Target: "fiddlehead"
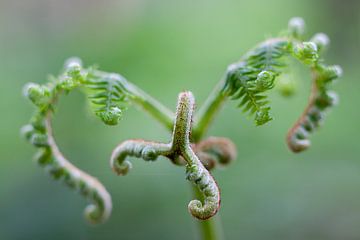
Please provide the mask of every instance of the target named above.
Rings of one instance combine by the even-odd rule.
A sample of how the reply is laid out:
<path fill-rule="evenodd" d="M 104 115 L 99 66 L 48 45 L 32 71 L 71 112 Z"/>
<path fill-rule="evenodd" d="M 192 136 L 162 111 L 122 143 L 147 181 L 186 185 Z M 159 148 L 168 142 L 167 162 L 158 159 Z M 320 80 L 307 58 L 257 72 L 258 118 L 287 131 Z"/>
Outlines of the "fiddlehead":
<path fill-rule="evenodd" d="M 319 124 L 325 110 L 333 105 L 333 93 L 329 92 L 329 88 L 331 81 L 341 75 L 341 68 L 338 66 L 326 66 L 321 58 L 321 54 L 326 48 L 329 42 L 329 38 L 325 34 L 321 33 L 316 34 L 307 42 L 303 42 L 305 30 L 305 22 L 300 18 L 294 18 L 289 21 L 287 35 L 282 37 L 269 39 L 258 45 L 242 57 L 239 62 L 230 65 L 227 70 L 224 79 L 219 84 L 200 110 L 194 130 L 195 140 L 199 141 L 213 118 L 218 109 L 228 98 L 241 101 L 238 106 L 250 116 L 254 116 L 255 125 L 263 125 L 271 120 L 269 101 L 267 99 L 266 93 L 274 87 L 277 82 L 277 78 L 283 71 L 290 57 L 297 59 L 301 63 L 310 68 L 313 80 L 313 88 L 308 106 L 293 128 L 289 131 L 287 139 L 288 144 L 291 149 L 296 152 L 304 150 L 309 146 L 308 133 L 313 131 Z M 291 93 L 293 89 L 289 88 L 285 90 L 285 94 Z M 313 107 L 318 102 L 322 107 Z"/>
<path fill-rule="evenodd" d="M 203 203 L 198 200 L 193 200 L 189 203 L 188 208 L 191 214 L 196 218 L 204 220 L 209 218 L 216 214 L 220 206 L 220 192 L 216 182 L 210 173 L 206 169 L 192 150 L 189 139 L 191 131 L 192 118 L 195 102 L 194 98 L 191 92 L 183 92 L 179 97 L 176 114 L 176 118 L 174 126 L 174 130 L 172 142 L 174 152 L 180 152 L 187 163 L 186 167 L 187 179 L 195 184 L 204 195 Z"/>
<path fill-rule="evenodd" d="M 274 87 L 274 78 L 280 74 L 280 68 L 285 66 L 283 58 L 286 53 L 288 45 L 288 42 L 284 39 L 278 38 L 280 39 L 272 39 L 261 44 L 246 55 L 239 63 L 231 65 L 227 73 L 227 79 L 223 89 L 224 92 L 233 99 L 240 100 L 239 107 L 243 108 L 243 112 L 247 112 L 250 116 L 255 115 L 255 121 L 256 125 L 262 125 L 273 119 L 272 118 L 269 113 L 270 108 L 268 104 L 267 96 L 263 94 Z"/>
<path fill-rule="evenodd" d="M 129 140 L 125 141 L 117 146 L 114 150 L 111 157 L 110 164 L 114 172 L 115 172 L 119 175 L 126 175 L 132 167 L 132 165 L 129 161 L 125 160 L 127 156 L 132 156 L 143 159 L 147 161 L 154 161 L 160 155 L 165 155 L 169 152 L 170 148 L 170 144 L 165 144 L 146 141 L 140 139 L 138 140 Z"/>
<path fill-rule="evenodd" d="M 112 125 L 117 125 L 120 119 L 126 103 L 128 101 L 127 98 L 129 94 L 124 87 L 124 84 L 126 84 L 126 80 L 121 76 L 117 74 L 92 74 L 92 75 L 87 82 L 87 87 L 94 92 L 89 97 L 94 106 L 95 113 L 105 124 Z"/>
<path fill-rule="evenodd" d="M 82 171 L 70 163 L 61 153 L 54 139 L 51 124 L 51 118 L 53 113 L 54 105 L 61 93 L 72 90 L 76 87 L 80 86 L 86 76 L 81 73 L 81 66 L 72 61 L 67 67 L 65 73 L 60 76 L 57 80 L 42 86 L 34 84 L 30 84 L 25 87 L 25 94 L 38 108 L 29 125 L 26 125 L 22 130 L 25 136 L 33 145 L 39 149 L 35 157 L 38 163 L 45 168 L 54 179 L 62 180 L 68 186 L 78 191 L 93 203 L 85 208 L 85 217 L 92 223 L 98 223 L 107 220 L 111 213 L 112 205 L 111 198 L 109 194 L 102 184 L 95 178 Z"/>
<path fill-rule="evenodd" d="M 157 143 L 140 140 L 129 140 L 122 143 L 114 149 L 110 162 L 111 166 L 116 173 L 122 175 L 126 174 L 131 165 L 125 159 L 129 156 L 133 156 L 141 158 L 145 160 L 154 160 L 159 156 L 163 156 L 168 158 L 175 163 L 181 157 L 186 163 L 186 171 L 187 179 L 196 185 L 203 194 L 204 198 L 203 203 L 198 200 L 193 200 L 189 203 L 188 208 L 191 214 L 196 218 L 204 220 L 209 218 L 216 214 L 220 205 L 220 191 L 214 179 L 195 154 L 191 147 L 190 138 L 193 110 L 195 102 L 194 98 L 191 92 L 182 92 L 179 96 L 174 127 L 171 141 L 169 144 Z"/>
<path fill-rule="evenodd" d="M 82 68 L 80 59 L 72 58 L 65 63 L 65 72 L 56 78 L 52 78 L 50 82 L 44 85 L 40 85 L 32 83 L 26 85 L 24 89 L 24 93 L 33 103 L 37 109 L 29 124 L 25 126 L 22 130 L 26 138 L 31 143 L 39 149 L 36 157 L 40 165 L 44 166 L 54 178 L 61 179 L 69 186 L 76 189 L 92 201 L 95 205 L 91 205 L 86 210 L 86 215 L 89 221 L 95 223 L 106 220 L 109 216 L 112 208 L 110 196 L 102 185 L 94 178 L 74 166 L 62 155 L 57 146 L 53 137 L 51 127 L 51 120 L 57 100 L 63 93 L 67 93 L 76 88 L 81 88 L 90 99 L 96 115 L 107 125 L 116 125 L 119 121 L 125 106 L 130 102 L 148 109 L 149 113 L 167 126 L 172 122 L 171 112 L 166 108 L 134 85 L 129 82 L 119 74 L 109 73 L 97 70 L 93 68 Z"/>
<path fill-rule="evenodd" d="M 236 158 L 236 151 L 232 142 L 227 139 L 214 137 L 201 141 L 203 135 L 217 110 L 227 98 L 239 101 L 239 107 L 250 116 L 254 116 L 256 125 L 263 125 L 271 120 L 269 103 L 266 93 L 275 87 L 276 80 L 286 65 L 287 57 L 292 56 L 311 69 L 312 77 L 312 91 L 308 105 L 297 122 L 290 130 L 287 136 L 288 146 L 295 152 L 303 151 L 311 144 L 307 136 L 319 126 L 327 109 L 334 105 L 336 97 L 329 89 L 330 83 L 342 74 L 339 66 L 326 66 L 319 57 L 330 41 L 323 33 L 316 34 L 309 42 L 304 42 L 305 24 L 301 18 L 293 18 L 289 23 L 288 35 L 267 40 L 253 48 L 239 61 L 228 68 L 224 79 L 215 90 L 200 113 L 191 143 L 190 138 L 195 100 L 191 92 L 184 92 L 179 95 L 175 123 L 172 112 L 118 74 L 102 72 L 91 68 L 82 69 L 78 60 L 73 59 L 67 63 L 65 73 L 46 85 L 29 84 L 26 88 L 26 95 L 38 108 L 30 124 L 23 128 L 24 136 L 39 149 L 36 158 L 40 165 L 44 166 L 55 179 L 61 179 L 70 187 L 76 189 L 90 200 L 93 204 L 86 208 L 85 213 L 90 222 L 97 223 L 107 219 L 111 211 L 111 198 L 103 186 L 94 178 L 75 167 L 64 157 L 56 145 L 52 131 L 51 120 L 58 97 L 78 87 L 83 87 L 91 102 L 96 115 L 106 124 L 115 125 L 119 122 L 126 105 L 131 102 L 145 109 L 169 129 L 173 129 L 172 140 L 169 144 L 138 140 L 129 140 L 122 143 L 115 149 L 111 157 L 111 168 L 119 175 L 124 175 L 131 169 L 131 163 L 125 159 L 131 155 L 151 162 L 159 156 L 168 157 L 175 165 L 186 165 L 186 176 L 201 192 L 200 200 L 192 200 L 188 206 L 189 211 L 194 217 L 204 220 L 216 214 L 220 205 L 220 191 L 214 179 L 209 172 L 217 162 L 225 165 Z M 288 88 L 285 94 L 289 94 L 292 90 Z"/>
<path fill-rule="evenodd" d="M 290 149 L 294 152 L 300 152 L 307 149 L 310 145 L 309 135 L 319 127 L 323 121 L 326 114 L 326 111 L 337 103 L 337 94 L 328 90 L 334 80 L 342 75 L 342 69 L 338 65 L 328 66 L 323 63 L 320 57 L 329 44 L 329 38 L 323 33 L 317 33 L 311 38 L 310 42 L 296 43 L 292 44 L 292 53 L 295 58 L 309 66 L 311 73 L 312 86 L 310 95 L 307 106 L 295 124 L 289 129 L 287 136 L 287 143 Z"/>
<path fill-rule="evenodd" d="M 217 162 L 222 165 L 226 165 L 230 163 L 235 160 L 237 156 L 237 152 L 235 144 L 227 138 L 219 137 L 210 137 L 196 144 L 195 144 L 193 148 L 197 156 L 199 157 L 203 164 L 209 162 L 207 165 L 213 166 L 211 167 L 207 167 L 208 170 L 212 169 Z M 203 160 L 203 158 L 208 160 Z"/>
<path fill-rule="evenodd" d="M 287 137 L 287 143 L 290 149 L 294 152 L 300 152 L 307 149 L 310 145 L 309 135 L 318 128 L 321 124 L 323 120 L 327 110 L 333 106 L 337 103 L 337 95 L 333 92 L 327 90 L 328 84 L 334 79 L 341 75 L 341 69 L 337 66 L 331 66 L 320 65 L 312 67 L 312 91 L 307 105 L 304 111 L 300 117 L 294 125 L 288 132 Z"/>

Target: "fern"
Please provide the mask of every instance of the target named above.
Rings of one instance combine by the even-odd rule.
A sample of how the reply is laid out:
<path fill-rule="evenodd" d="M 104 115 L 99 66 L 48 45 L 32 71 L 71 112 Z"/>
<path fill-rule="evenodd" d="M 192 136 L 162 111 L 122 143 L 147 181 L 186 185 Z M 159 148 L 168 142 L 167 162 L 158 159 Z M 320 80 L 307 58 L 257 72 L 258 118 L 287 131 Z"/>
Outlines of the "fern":
<path fill-rule="evenodd" d="M 66 93 L 78 87 L 83 85 L 87 77 L 87 72 L 81 68 L 80 61 L 72 59 L 66 63 L 65 72 L 56 78 L 52 78 L 50 82 L 44 85 L 40 85 L 32 83 L 25 86 L 24 93 L 34 104 L 37 108 L 29 124 L 24 126 L 22 132 L 27 140 L 38 149 L 35 158 L 39 165 L 45 168 L 50 175 L 55 179 L 63 181 L 69 187 L 78 191 L 92 202 L 85 210 L 85 217 L 92 223 L 98 223 L 107 220 L 110 215 L 112 207 L 111 197 L 103 185 L 97 179 L 82 171 L 70 163 L 63 155 L 56 144 L 52 131 L 51 121 L 54 111 L 56 103 L 61 94 Z"/>
<path fill-rule="evenodd" d="M 287 143 L 290 149 L 294 152 L 300 152 L 307 149 L 310 145 L 309 135 L 322 125 L 323 122 L 327 111 L 338 102 L 337 94 L 329 90 L 329 86 L 333 83 L 334 80 L 342 75 L 342 71 L 340 67 L 336 65 L 334 66 L 327 66 L 323 64 L 316 63 L 312 68 L 312 91 L 307 106 L 295 124 L 289 129 L 287 136 Z"/>
<path fill-rule="evenodd" d="M 141 106 L 146 107 L 150 105 L 149 110 L 153 115 L 166 124 L 170 121 L 168 115 L 170 115 L 163 106 L 144 93 L 134 85 L 127 82 L 126 79 L 117 74 L 103 72 L 90 68 L 86 69 L 81 66 L 81 61 L 76 58 L 71 58 L 65 62 L 65 68 L 62 74 L 57 77 L 52 77 L 49 82 L 43 85 L 32 83 L 27 84 L 24 88 L 24 95 L 36 106 L 36 110 L 29 123 L 22 128 L 22 133 L 27 140 L 38 149 L 34 159 L 55 179 L 63 181 L 69 187 L 78 191 L 92 202 L 85 210 L 85 217 L 92 223 L 104 222 L 110 216 L 112 207 L 111 197 L 104 187 L 97 179 L 82 171 L 70 163 L 61 152 L 56 143 L 53 133 L 51 123 L 52 118 L 56 109 L 56 103 L 61 96 L 77 88 L 83 89 L 88 96 L 94 107 L 95 113 L 106 125 L 116 125 L 119 121 L 125 106 L 131 101 Z"/>
<path fill-rule="evenodd" d="M 243 112 L 247 113 L 251 116 L 255 114 L 255 121 L 256 125 L 262 125 L 273 119 L 272 118 L 269 113 L 270 109 L 269 102 L 266 95 L 264 93 L 274 87 L 274 80 L 280 73 L 280 68 L 285 66 L 283 59 L 283 56 L 287 53 L 288 41 L 283 39 L 275 39 L 263 43 L 251 51 L 238 63 L 230 67 L 228 73 L 223 91 L 234 100 L 240 100 L 238 107 L 242 108 Z"/>
<path fill-rule="evenodd" d="M 294 58 L 311 70 L 313 85 L 308 105 L 298 120 L 288 133 L 287 140 L 289 147 L 292 151 L 297 152 L 304 150 L 310 145 L 309 134 L 320 126 L 325 114 L 325 111 L 334 105 L 335 94 L 329 90 L 332 80 L 340 76 L 342 72 L 340 66 L 328 66 L 323 63 L 322 54 L 329 44 L 329 39 L 325 33 L 317 33 L 308 41 L 303 41 L 305 38 L 305 22 L 300 18 L 296 17 L 289 20 L 287 35 L 277 38 L 270 39 L 265 41 L 250 51 L 237 63 L 230 65 L 227 70 L 224 79 L 213 92 L 199 112 L 199 119 L 195 125 L 194 134 L 194 139 L 199 140 L 210 124 L 217 111 L 228 98 L 239 101 L 238 107 L 242 109 L 247 115 L 254 116 L 255 125 L 262 125 L 272 120 L 267 92 L 272 89 L 277 82 L 275 80 L 284 70 L 290 57 Z M 286 94 L 293 93 L 295 84 L 293 82 L 292 86 L 285 86 L 284 90 Z M 322 108 L 317 106 L 317 103 L 324 105 Z"/>
<path fill-rule="evenodd" d="M 191 147 L 189 138 L 191 132 L 192 118 L 195 102 L 195 100 L 191 92 L 182 92 L 179 95 L 175 121 L 172 135 L 172 139 L 170 143 L 159 143 L 141 140 L 128 140 L 121 143 L 115 148 L 111 157 L 111 166 L 114 172 L 119 175 L 126 175 L 133 165 L 125 158 L 133 156 L 149 161 L 155 161 L 160 155 L 168 158 L 176 165 L 179 157 L 186 163 L 186 173 L 187 179 L 193 183 L 203 195 L 203 203 L 198 200 L 192 200 L 188 206 L 189 212 L 195 217 L 201 220 L 207 219 L 216 214 L 220 206 L 220 191 L 215 181 Z M 234 153 L 232 146 L 226 148 L 222 147 L 223 152 L 217 154 L 224 162 L 232 160 Z M 205 148 L 204 144 L 198 147 Z M 224 143 L 223 138 L 220 142 Z M 210 150 L 208 149 L 200 149 L 203 150 Z"/>
<path fill-rule="evenodd" d="M 130 103 L 137 105 L 150 114 L 172 132 L 172 140 L 168 143 L 140 140 L 127 140 L 118 145 L 113 152 L 110 163 L 113 170 L 120 175 L 125 175 L 131 168 L 131 164 L 126 157 L 137 157 L 149 161 L 154 161 L 160 156 L 168 158 L 173 164 L 186 167 L 186 177 L 194 186 L 199 199 L 189 202 L 188 209 L 193 216 L 201 220 L 206 220 L 218 212 L 220 205 L 220 189 L 210 172 L 217 164 L 224 165 L 236 159 L 236 150 L 234 144 L 226 138 L 212 137 L 202 139 L 213 118 L 223 103 L 229 99 L 238 102 L 238 107 L 249 116 L 253 117 L 256 125 L 262 125 L 272 120 L 270 102 L 266 94 L 276 85 L 276 79 L 287 65 L 288 57 L 293 57 L 309 68 L 312 74 L 312 89 L 308 104 L 300 117 L 288 133 L 287 142 L 290 149 L 295 152 L 305 150 L 310 144 L 309 135 L 320 126 L 328 109 L 336 103 L 336 96 L 330 89 L 332 82 L 342 74 L 340 66 L 327 66 L 320 57 L 330 41 L 324 33 L 317 33 L 310 41 L 304 42 L 305 24 L 301 18 L 294 18 L 289 21 L 287 36 L 266 40 L 250 51 L 236 63 L 229 66 L 224 79 L 220 82 L 198 113 L 192 130 L 195 101 L 191 91 L 180 92 L 176 113 L 175 114 L 119 74 L 109 73 L 90 68 L 83 68 L 79 59 L 73 58 L 66 62 L 64 72 L 43 85 L 31 83 L 25 86 L 24 93 L 37 108 L 29 123 L 22 128 L 25 138 L 38 149 L 35 157 L 38 163 L 47 170 L 52 177 L 63 182 L 71 188 L 75 189 L 90 200 L 92 204 L 85 210 L 87 219 L 93 223 L 103 222 L 109 217 L 112 209 L 111 197 L 102 184 L 95 178 L 77 168 L 68 161 L 59 150 L 52 131 L 51 121 L 56 109 L 56 103 L 61 96 L 77 88 L 83 89 L 90 101 L 95 114 L 107 125 L 118 125 L 124 111 Z M 287 88 L 287 94 L 293 89 Z"/>
<path fill-rule="evenodd" d="M 124 78 L 117 74 L 103 74 L 99 76 L 92 74 L 86 83 L 87 88 L 90 89 L 89 97 L 94 106 L 94 110 L 96 115 L 106 124 L 111 125 L 117 125 L 120 119 L 128 101 L 128 93 L 124 87 L 122 82 L 126 81 Z"/>

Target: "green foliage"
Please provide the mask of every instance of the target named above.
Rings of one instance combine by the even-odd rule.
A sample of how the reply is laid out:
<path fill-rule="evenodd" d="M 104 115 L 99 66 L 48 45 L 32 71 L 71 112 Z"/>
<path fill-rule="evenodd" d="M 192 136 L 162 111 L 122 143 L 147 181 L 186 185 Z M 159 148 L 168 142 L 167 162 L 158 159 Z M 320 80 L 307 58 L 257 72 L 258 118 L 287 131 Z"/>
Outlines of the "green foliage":
<path fill-rule="evenodd" d="M 316 62 L 317 61 L 319 57 L 318 54 L 318 49 L 316 44 L 312 42 L 303 42 L 301 43 L 294 43 L 293 50 L 292 52 L 295 57 L 302 62 L 307 65 L 309 65 Z"/>
<path fill-rule="evenodd" d="M 59 150 L 55 142 L 52 132 L 51 123 L 51 119 L 57 99 L 62 93 L 66 93 L 85 83 L 87 75 L 86 71 L 82 69 L 77 59 L 73 59 L 65 64 L 65 71 L 57 78 L 53 78 L 50 82 L 45 85 L 40 85 L 31 83 L 24 86 L 24 94 L 37 108 L 29 124 L 25 125 L 22 129 L 22 133 L 27 140 L 38 149 L 34 159 L 55 179 L 60 180 L 70 187 L 78 191 L 92 202 L 94 202 L 85 209 L 85 217 L 92 223 L 97 223 L 105 221 L 110 215 L 112 207 L 111 199 L 109 194 L 101 183 L 91 176 L 80 170 L 71 164 L 62 154 Z"/>
<path fill-rule="evenodd" d="M 325 50 L 329 43 L 329 38 L 323 33 L 319 33 L 314 35 L 311 41 L 307 42 L 302 42 L 305 32 L 305 24 L 303 20 L 297 17 L 290 20 L 288 26 L 288 36 L 266 40 L 250 51 L 237 63 L 230 65 L 227 72 L 225 83 L 222 90 L 225 95 L 229 96 L 233 100 L 240 100 L 238 107 L 250 116 L 254 116 L 254 121 L 257 126 L 262 125 L 273 119 L 270 114 L 270 103 L 266 94 L 270 90 L 274 88 L 275 80 L 283 71 L 291 55 L 306 66 L 320 68 L 319 54 Z M 279 86 L 284 96 L 292 95 L 294 91 L 294 83 L 287 85 Z M 319 78 L 323 78 L 321 73 Z"/>
<path fill-rule="evenodd" d="M 270 108 L 268 99 L 265 92 L 273 88 L 275 79 L 280 73 L 280 71 L 285 65 L 283 58 L 288 51 L 289 43 L 286 39 L 275 39 L 264 42 L 252 50 L 238 63 L 231 65 L 228 71 L 225 85 L 223 91 L 234 100 L 241 100 L 238 106 L 251 116 L 256 115 L 254 117 L 256 125 L 262 125 L 272 120 L 272 118 L 269 113 Z"/>
<path fill-rule="evenodd" d="M 159 143 L 141 140 L 127 140 L 118 145 L 114 150 L 111 157 L 111 166 L 114 172 L 119 175 L 126 175 L 133 165 L 125 158 L 132 156 L 143 159 L 147 161 L 155 161 L 160 156 L 168 157 L 173 163 L 177 164 L 177 159 L 181 157 L 186 162 L 186 178 L 196 186 L 203 195 L 204 201 L 192 200 L 188 206 L 189 212 L 195 217 L 199 219 L 204 220 L 209 218 L 216 214 L 220 206 L 220 193 L 217 184 L 209 172 L 204 166 L 197 155 L 193 151 L 190 145 L 190 138 L 193 110 L 194 110 L 195 100 L 191 92 L 181 92 L 179 97 L 175 119 L 174 128 L 172 134 L 172 139 L 169 144 Z M 229 153 L 228 148 L 221 152 L 218 152 L 219 158 L 225 161 L 230 161 L 232 156 L 227 156 L 235 153 Z"/>
<path fill-rule="evenodd" d="M 335 104 L 336 100 L 335 94 L 329 90 L 331 83 L 342 74 L 340 66 L 326 66 L 320 56 L 328 46 L 329 40 L 324 33 L 315 34 L 310 41 L 304 42 L 305 24 L 301 18 L 294 18 L 289 21 L 287 36 L 269 39 L 261 43 L 244 55 L 240 61 L 228 67 L 225 78 L 213 92 L 198 113 L 199 117 L 195 118 L 194 134 L 192 137 L 192 124 L 195 101 L 191 92 L 182 92 L 179 96 L 177 110 L 175 115 L 161 104 L 118 74 L 104 72 L 91 68 L 83 68 L 79 59 L 71 58 L 65 64 L 65 68 L 62 74 L 43 85 L 32 83 L 25 86 L 24 94 L 36 107 L 35 113 L 28 124 L 22 128 L 23 136 L 39 150 L 35 157 L 38 163 L 48 171 L 53 178 L 61 180 L 70 187 L 78 191 L 92 202 L 85 210 L 86 218 L 93 223 L 103 222 L 110 216 L 112 205 L 110 196 L 103 185 L 94 178 L 72 165 L 62 154 L 57 146 L 52 132 L 51 121 L 58 98 L 63 94 L 78 88 L 82 88 L 90 100 L 95 114 L 107 125 L 114 125 L 118 124 L 126 107 L 130 102 L 139 106 L 154 117 L 173 133 L 170 143 L 159 143 L 141 140 L 129 140 L 122 143 L 115 149 L 111 157 L 111 166 L 118 175 L 125 175 L 131 168 L 131 163 L 125 159 L 131 156 L 153 161 L 159 156 L 163 156 L 180 166 L 186 165 L 186 178 L 195 185 L 202 195 L 200 200 L 194 200 L 189 203 L 188 208 L 191 214 L 198 219 L 205 220 L 216 214 L 220 206 L 220 192 L 216 182 L 209 172 L 217 163 L 226 164 L 236 159 L 236 148 L 229 139 L 211 137 L 203 141 L 201 139 L 211 121 L 223 103 L 229 99 L 239 102 L 238 107 L 249 116 L 253 117 L 256 125 L 262 125 L 272 120 L 270 113 L 270 102 L 266 94 L 277 85 L 276 79 L 288 64 L 289 57 L 293 57 L 311 70 L 313 87 L 308 105 L 299 119 L 288 133 L 287 143 L 294 152 L 302 151 L 310 145 L 309 134 L 318 128 L 324 117 L 325 111 Z M 294 91 L 293 87 L 287 87 L 283 92 L 287 96 Z"/>
<path fill-rule="evenodd" d="M 293 38 L 301 40 L 303 37 L 305 33 L 305 23 L 303 19 L 299 17 L 294 17 L 290 19 L 288 23 L 288 35 Z"/>
<path fill-rule="evenodd" d="M 123 111 L 128 100 L 126 89 L 124 87 L 123 82 L 127 81 L 119 75 L 115 74 L 102 74 L 99 76 L 94 75 L 90 77 L 86 84 L 92 94 L 88 96 L 92 100 L 94 110 L 96 114 L 105 124 L 110 125 L 117 125 L 121 118 Z"/>
<path fill-rule="evenodd" d="M 287 142 L 290 149 L 295 152 L 299 152 L 305 150 L 310 146 L 309 135 L 319 127 L 323 121 L 327 111 L 338 102 L 336 93 L 328 90 L 331 84 L 334 80 L 342 75 L 342 69 L 338 66 L 327 66 L 323 64 L 317 63 L 312 68 L 313 81 L 312 84 L 312 92 L 308 104 L 303 113 L 293 127 L 288 131 Z"/>
<path fill-rule="evenodd" d="M 342 75 L 342 71 L 341 67 L 336 65 L 332 66 L 326 65 L 321 57 L 325 50 L 328 46 L 330 41 L 328 37 L 323 33 L 317 33 L 312 38 L 310 42 L 294 43 L 292 45 L 292 55 L 310 68 L 312 77 L 312 85 L 311 94 L 307 105 L 300 117 L 288 132 L 287 139 L 287 143 L 290 149 L 294 152 L 300 152 L 307 149 L 310 145 L 309 135 L 315 131 L 322 123 L 326 114 L 326 111 L 337 103 L 337 94 L 329 90 L 334 80 Z"/>

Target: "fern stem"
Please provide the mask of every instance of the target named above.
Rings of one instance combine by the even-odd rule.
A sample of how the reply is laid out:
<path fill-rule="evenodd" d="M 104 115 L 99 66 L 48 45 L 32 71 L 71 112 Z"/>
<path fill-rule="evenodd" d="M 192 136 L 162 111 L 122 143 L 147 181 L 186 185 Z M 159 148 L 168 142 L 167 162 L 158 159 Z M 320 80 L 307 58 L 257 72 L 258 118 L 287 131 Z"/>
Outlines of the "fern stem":
<path fill-rule="evenodd" d="M 141 110 L 149 113 L 153 117 L 166 127 L 169 131 L 173 131 L 174 116 L 175 114 L 165 106 L 134 84 L 133 84 L 127 80 L 122 76 L 118 74 L 112 73 L 96 70 L 92 70 L 92 74 L 98 78 L 102 79 L 103 78 L 109 77 L 109 75 L 119 82 L 124 95 L 133 103 L 141 108 Z"/>
<path fill-rule="evenodd" d="M 147 112 L 153 117 L 165 126 L 169 131 L 173 131 L 174 117 L 174 113 L 158 101 L 133 84 L 132 85 L 129 81 L 128 84 L 128 89 L 135 95 L 131 99 L 134 103 L 141 107 L 143 110 Z"/>
<path fill-rule="evenodd" d="M 207 131 L 215 116 L 219 110 L 222 106 L 226 99 L 226 96 L 222 90 L 224 85 L 224 80 L 221 80 L 216 86 L 203 105 L 202 105 L 197 114 L 193 131 L 192 136 L 192 140 L 195 142 L 199 142 Z"/>
<path fill-rule="evenodd" d="M 46 167 L 50 174 L 52 174 L 56 179 L 55 175 L 62 179 L 68 186 L 79 191 L 83 195 L 92 200 L 93 203 L 87 206 L 84 212 L 85 216 L 90 223 L 94 224 L 106 221 L 110 217 L 112 209 L 112 203 L 111 196 L 102 184 L 94 177 L 81 170 L 67 160 L 58 148 L 53 135 L 51 120 L 51 113 L 50 111 L 46 114 L 45 123 L 49 145 L 54 159 L 54 163 Z"/>

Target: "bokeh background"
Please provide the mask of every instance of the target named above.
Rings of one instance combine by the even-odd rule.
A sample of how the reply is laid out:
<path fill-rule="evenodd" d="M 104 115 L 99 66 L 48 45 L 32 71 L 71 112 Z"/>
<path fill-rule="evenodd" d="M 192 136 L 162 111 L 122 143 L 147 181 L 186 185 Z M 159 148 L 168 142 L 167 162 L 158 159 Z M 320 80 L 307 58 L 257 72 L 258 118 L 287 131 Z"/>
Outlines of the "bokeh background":
<path fill-rule="evenodd" d="M 0 134 L 0 240 L 35 239 L 194 239 L 198 238 L 195 222 L 187 211 L 187 204 L 191 197 L 191 192 L 184 176 L 184 169 L 172 165 L 164 159 L 149 163 L 134 159 L 134 169 L 127 177 L 117 177 L 111 172 L 108 162 L 111 151 L 120 141 L 130 138 L 142 138 L 163 141 L 169 140 L 169 135 L 163 127 L 147 115 L 132 108 L 127 111 L 120 125 L 116 127 L 105 126 L 88 112 L 85 97 L 76 91 L 60 101 L 55 122 L 55 134 L 64 153 L 77 165 L 100 179 L 111 193 L 114 207 L 112 216 L 108 222 L 99 226 L 89 226 L 81 216 L 87 202 L 79 195 L 51 179 L 32 160 L 34 149 L 19 136 L 19 128 L 27 122 L 34 107 L 20 95 L 22 87 L 28 81 L 44 83 L 48 74 L 57 74 L 66 58 L 73 56 L 80 56 L 87 65 L 98 64 L 101 69 L 120 73 L 174 110 L 178 92 L 191 89 L 200 105 L 222 75 L 227 65 L 237 60 L 246 50 L 267 37 L 276 35 L 286 28 L 288 19 L 294 16 L 303 16 L 307 23 L 308 37 L 319 31 L 327 32 L 333 42 L 326 57 L 328 63 L 342 65 L 345 75 L 334 87 L 340 96 L 340 105 L 330 113 L 324 126 L 312 137 L 313 147 L 299 155 L 292 154 L 285 145 L 284 138 L 287 130 L 305 106 L 309 86 L 308 73 L 301 68 L 295 68 L 293 77 L 301 81 L 297 94 L 292 99 L 284 99 L 274 92 L 271 96 L 275 120 L 263 127 L 256 127 L 231 103 L 226 105 L 210 130 L 210 135 L 229 137 L 237 144 L 239 154 L 237 161 L 225 169 L 216 170 L 214 174 L 222 190 L 222 207 L 220 213 L 226 239 L 297 240 L 340 240 L 360 239 L 360 116 L 359 105 L 360 1 L 338 0 L 269 1 L 209 0 L 124 0 L 120 1 L 74 0 L 70 1 L 44 0 L 0 1 Z"/>

